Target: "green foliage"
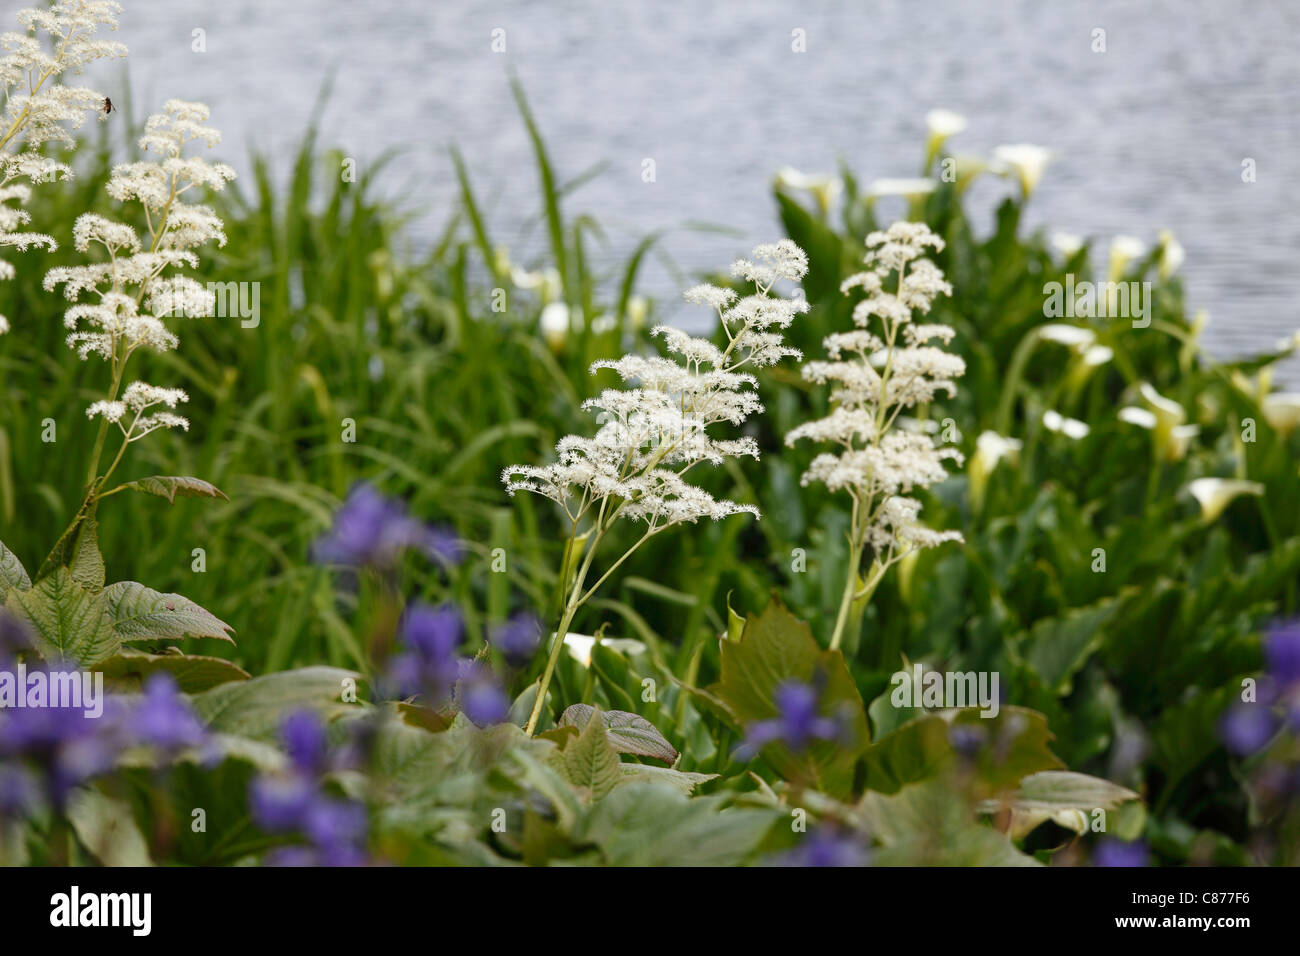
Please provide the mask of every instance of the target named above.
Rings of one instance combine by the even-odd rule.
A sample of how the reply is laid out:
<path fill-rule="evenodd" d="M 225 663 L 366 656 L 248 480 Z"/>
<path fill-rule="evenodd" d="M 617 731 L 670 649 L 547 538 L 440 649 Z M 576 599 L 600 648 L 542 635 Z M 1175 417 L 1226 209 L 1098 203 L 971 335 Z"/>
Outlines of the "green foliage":
<path fill-rule="evenodd" d="M 762 509 L 761 523 L 738 517 L 645 545 L 574 620 L 573 632 L 601 636 L 586 662 L 562 654 L 550 692 L 561 726 L 531 739 L 514 723 L 486 729 L 417 707 L 366 705 L 367 632 L 381 601 L 371 590 L 341 591 L 307 556 L 352 482 L 364 478 L 406 498 L 414 515 L 454 526 L 470 554 L 447 576 L 412 556 L 413 599 L 455 602 L 485 656 L 489 629 L 520 608 L 553 620 L 567 529 L 543 503 L 504 500 L 498 474 L 510 462 L 544 461 L 559 436 L 581 428 L 591 360 L 652 346 L 632 304 L 637 273 L 660 237 L 647 237 L 619 270 L 594 274 L 584 247 L 601 234 L 567 209 L 573 200 L 518 92 L 539 170 L 543 248 L 503 249 L 474 197 L 471 157 L 454 156 L 462 203 L 427 256 L 405 253 L 401 212 L 377 198 L 378 167 L 349 183 L 308 135 L 282 190 L 262 159 L 217 206 L 231 239 L 198 278 L 260 282 L 263 320 L 255 330 L 230 320 L 188 324 L 181 352 L 152 358 L 191 392 L 192 435 L 161 435 L 123 460 L 133 477 L 88 511 L 82 472 L 60 456 L 87 441 L 85 368 L 67 354 L 38 277 L 70 253 L 29 253 L 0 296 L 15 328 L 0 343 L 0 601 L 35 631 L 40 656 L 102 668 L 111 686 L 130 692 L 154 671 L 171 672 L 224 747 L 214 766 L 181 754 L 163 779 L 138 765 L 77 808 L 72 825 L 92 861 L 138 859 L 140 844 L 129 826 L 108 835 L 102 822 L 126 802 L 154 863 L 229 864 L 258 860 L 283 840 L 256 830 L 246 810 L 249 781 L 284 764 L 277 737 L 286 713 L 310 706 L 341 729 L 383 713 L 371 767 L 331 778 L 331 787 L 366 799 L 374 854 L 397 863 L 724 864 L 758 862 L 800 843 L 788 823 L 795 808 L 875 842 L 875 863 L 1033 865 L 1025 843 L 1035 826 L 1101 808 L 1114 831 L 1123 812 L 1164 863 L 1185 863 L 1209 844 L 1217 861 L 1245 862 L 1254 810 L 1218 737 L 1218 720 L 1260 664 L 1259 629 L 1273 616 L 1295 614 L 1300 558 L 1300 438 L 1267 422 L 1258 373 L 1273 357 L 1218 364 L 1200 352 L 1178 277 L 1158 277 L 1153 260 L 1134 263 L 1125 278 L 1153 281 L 1152 324 L 1076 319 L 1114 358 L 1098 366 L 1041 335 L 1045 283 L 1092 276 L 1085 253 L 1063 259 L 1021 225 L 1024 197 L 1005 198 L 988 224 L 969 221 L 958 184 L 943 183 L 913 208 L 948 244 L 936 258 L 955 290 L 935 308 L 969 367 L 958 396 L 918 414 L 960 427 L 957 443 L 971 460 L 985 430 L 1022 440 L 1020 454 L 979 475 L 969 466 L 925 497 L 926 520 L 962 532 L 967 542 L 926 553 L 885 579 L 844 651 L 825 651 L 844 575 L 846 513 L 838 500 L 798 483 L 811 451 L 783 449 L 785 432 L 825 410 L 825 397 L 786 371 L 763 379 L 759 469 L 700 476 L 707 489 Z M 786 233 L 809 252 L 808 313 L 790 328 L 793 344 L 819 355 L 821 336 L 852 325 L 838 282 L 856 268 L 879 213 L 847 176 L 840 215 L 806 207 L 783 188 L 774 197 Z M 1005 701 L 998 716 L 896 709 L 888 699 L 889 676 L 916 661 L 935 669 L 998 672 Z M 734 755 L 749 726 L 778 715 L 774 692 L 784 680 L 818 683 L 823 714 L 846 719 L 851 741 L 818 741 L 801 753 L 772 742 L 749 764 Z M 1155 435 L 1116 418 L 1145 381 L 1201 428 L 1182 456 L 1157 448 Z M 34 194 L 32 220 L 53 230 L 99 204 L 111 157 L 101 148 L 72 183 Z M 1201 476 L 1243 477 L 1265 485 L 1208 523 L 1184 488 Z M 166 789 L 173 807 L 208 807 L 208 832 L 158 823 Z M 542 308 L 561 301 L 571 310 L 569 334 L 548 340 L 539 326 Z M 515 715 L 529 713 L 539 664 L 514 674 Z M 559 273 L 557 290 L 517 286 L 513 266 Z M 1041 424 L 1049 409 L 1089 426 L 1077 441 Z M 202 657 L 170 644 L 215 638 Z M 42 419 L 58 422 L 58 444 L 41 441 Z M 962 731 L 983 735 L 976 752 L 958 746 Z M 492 549 L 504 549 L 507 571 L 491 574 Z M 356 423 L 356 442 L 339 440 L 344 418 Z M 1256 422 L 1256 441 L 1241 440 L 1244 420 Z"/>

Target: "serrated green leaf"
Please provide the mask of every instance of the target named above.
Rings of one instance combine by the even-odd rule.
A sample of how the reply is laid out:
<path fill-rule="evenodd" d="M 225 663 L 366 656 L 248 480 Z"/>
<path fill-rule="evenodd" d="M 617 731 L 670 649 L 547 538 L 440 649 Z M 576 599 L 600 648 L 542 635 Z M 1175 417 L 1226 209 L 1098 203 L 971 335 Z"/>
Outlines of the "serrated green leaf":
<path fill-rule="evenodd" d="M 635 782 L 625 785 L 594 805 L 574 835 L 599 846 L 606 864 L 617 866 L 725 866 L 747 862 L 773 824 L 784 815 L 778 811 L 755 808 L 724 807 L 720 797 L 687 797 L 676 788 L 657 783 Z"/>
<path fill-rule="evenodd" d="M 1027 810 L 1102 809 L 1115 809 L 1125 802 L 1138 799 L 1137 793 L 1102 778 L 1070 771 L 1043 771 L 1026 776 L 1011 800 L 1013 805 Z"/>
<path fill-rule="evenodd" d="M 1066 771 L 1044 771 L 1024 777 L 1018 790 L 1007 799 L 986 801 L 979 807 L 983 813 L 995 813 L 1005 808 L 1011 811 L 1008 835 L 1013 839 L 1019 839 L 1049 820 L 1064 828 L 1080 834 L 1087 832 L 1091 815 L 1096 811 L 1115 810 L 1123 804 L 1138 798 L 1136 793 L 1106 780 L 1084 774 Z"/>
<path fill-rule="evenodd" d="M 131 867 L 152 866 L 147 843 L 135 820 L 130 804 L 123 800 L 111 797 L 92 786 L 76 790 L 68 801 L 67 816 L 80 842 L 104 866 L 114 867 L 125 866 Z"/>
<path fill-rule="evenodd" d="M 80 524 L 69 552 L 70 558 L 67 567 L 74 581 L 93 592 L 98 592 L 104 587 L 106 576 L 104 561 L 98 545 L 97 523 L 92 511 Z"/>
<path fill-rule="evenodd" d="M 28 590 L 31 586 L 31 580 L 20 559 L 0 541 L 0 602 L 4 601 L 9 590 Z"/>
<path fill-rule="evenodd" d="M 689 796 L 702 784 L 719 777 L 718 774 L 679 771 L 674 769 L 650 765 L 626 763 L 621 765 L 624 775 L 633 780 L 664 783 L 674 787 L 684 794 Z"/>
<path fill-rule="evenodd" d="M 1071 610 L 1058 617 L 1038 621 L 1032 628 L 1022 651 L 1024 659 L 1054 693 L 1063 696 L 1070 692 L 1073 675 L 1079 670 L 1102 642 L 1104 626 L 1117 611 L 1116 599 L 1108 599 L 1093 606 Z"/>
<path fill-rule="evenodd" d="M 749 615 L 740 640 L 720 643 L 721 678 L 702 695 L 702 699 L 719 702 L 736 728 L 742 732 L 750 724 L 778 716 L 774 698 L 778 685 L 790 680 L 809 682 L 816 677 L 822 681 L 821 706 L 826 715 L 835 714 L 846 722 L 850 741 L 815 741 L 806 752 L 797 754 L 781 743 L 768 744 L 761 752 L 771 765 L 788 780 L 796 780 L 837 797 L 847 796 L 852 789 L 855 763 L 870 739 L 864 704 L 841 652 L 821 649 L 807 626 L 774 598 L 759 616 Z"/>
<path fill-rule="evenodd" d="M 194 477 L 184 476 L 152 476 L 125 483 L 121 487 L 165 498 L 172 504 L 176 497 L 205 497 L 229 500 L 226 495 L 209 482 Z"/>
<path fill-rule="evenodd" d="M 355 711 L 359 706 L 342 700 L 346 682 L 358 683 L 361 677 L 354 672 L 330 667 L 309 667 L 265 675 L 250 680 L 225 683 L 193 696 L 192 702 L 198 715 L 212 730 L 245 736 L 264 741 L 278 740 L 282 719 L 294 710 L 313 709 L 330 718 Z"/>
<path fill-rule="evenodd" d="M 179 689 L 185 693 L 196 693 L 224 683 L 251 679 L 249 673 L 229 661 L 211 656 L 176 654 L 153 654 L 130 648 L 124 648 L 100 665 L 112 689 L 130 692 L 138 689 L 148 677 L 157 672 L 168 672 L 177 682 Z"/>
<path fill-rule="evenodd" d="M 578 736 L 567 740 L 563 749 L 557 752 L 553 758 L 554 764 L 559 771 L 573 786 L 593 800 L 598 800 L 611 792 L 624 781 L 621 762 L 604 729 L 603 716 L 598 709 Z"/>
<path fill-rule="evenodd" d="M 124 642 L 155 640 L 178 640 L 188 637 L 209 637 L 233 642 L 230 633 L 232 628 L 203 608 L 179 594 L 158 592 L 138 582 L 116 582 L 103 590 L 102 599 L 110 615 L 114 628 Z"/>
<path fill-rule="evenodd" d="M 610 743 L 617 752 L 649 757 L 671 764 L 677 759 L 678 753 L 652 723 L 636 714 L 619 710 L 601 711 Z M 571 725 L 580 729 L 585 728 L 595 709 L 591 705 L 576 703 L 566 708 L 559 720 L 559 726 Z"/>
<path fill-rule="evenodd" d="M 9 590 L 6 600 L 6 607 L 30 626 L 35 637 L 38 651 L 49 661 L 72 661 L 84 667 L 94 666 L 116 653 L 120 643 L 104 605 L 94 594 L 74 581 L 68 569 L 62 567 L 38 581 L 28 590 Z"/>
<path fill-rule="evenodd" d="M 882 845 L 873 860 L 880 866 L 1038 866 L 1037 861 L 1017 850 L 1006 835 L 976 821 L 970 808 L 943 780 L 936 779 L 908 785 L 892 796 L 868 791 L 858 805 L 870 831 Z"/>
<path fill-rule="evenodd" d="M 954 752 L 949 742 L 949 725 L 940 717 L 926 714 L 876 739 L 866 750 L 863 756 L 866 769 L 865 785 L 868 790 L 889 794 L 897 792 L 907 785 L 933 777 L 951 764 Z"/>

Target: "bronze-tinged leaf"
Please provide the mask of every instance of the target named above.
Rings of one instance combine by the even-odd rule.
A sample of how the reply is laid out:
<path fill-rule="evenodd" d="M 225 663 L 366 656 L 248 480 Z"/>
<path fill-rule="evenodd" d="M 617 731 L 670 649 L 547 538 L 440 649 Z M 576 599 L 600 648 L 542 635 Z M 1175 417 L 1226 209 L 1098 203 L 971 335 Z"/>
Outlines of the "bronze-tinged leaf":
<path fill-rule="evenodd" d="M 209 482 L 191 476 L 151 476 L 126 483 L 121 487 L 165 498 L 173 504 L 176 497 L 205 497 L 229 500 L 225 494 Z"/>
<path fill-rule="evenodd" d="M 678 753 L 663 735 L 652 723 L 636 714 L 618 710 L 602 711 L 602 716 L 609 741 L 616 751 L 660 760 L 670 765 L 676 761 Z M 576 703 L 566 708 L 559 720 L 559 726 L 572 726 L 581 731 L 587 724 L 595 710 L 591 705 Z"/>

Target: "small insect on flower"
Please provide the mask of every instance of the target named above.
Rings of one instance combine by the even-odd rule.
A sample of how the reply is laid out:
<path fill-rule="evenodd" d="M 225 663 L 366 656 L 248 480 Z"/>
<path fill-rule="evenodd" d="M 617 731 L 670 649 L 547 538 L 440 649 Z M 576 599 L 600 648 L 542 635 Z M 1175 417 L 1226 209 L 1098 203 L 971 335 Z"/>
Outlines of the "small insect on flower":
<path fill-rule="evenodd" d="M 106 115 L 114 111 L 114 107 L 110 98 L 105 96 L 103 110 Z"/>

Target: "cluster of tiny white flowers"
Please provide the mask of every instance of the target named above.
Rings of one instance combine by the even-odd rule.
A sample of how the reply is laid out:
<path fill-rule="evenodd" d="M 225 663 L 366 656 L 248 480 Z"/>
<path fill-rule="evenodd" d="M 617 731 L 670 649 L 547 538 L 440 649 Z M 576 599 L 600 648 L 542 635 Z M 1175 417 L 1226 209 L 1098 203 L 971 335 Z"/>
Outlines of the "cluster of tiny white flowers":
<path fill-rule="evenodd" d="M 120 202 L 140 202 L 149 237 L 146 243 L 132 226 L 90 213 L 79 216 L 73 228 L 74 248 L 83 253 L 100 246 L 107 260 L 49 270 L 42 283 L 48 292 L 62 285 L 66 298 L 75 303 L 64 314 L 68 345 L 83 359 L 96 354 L 112 364 L 115 381 L 136 349 L 164 352 L 177 348 L 178 338 L 165 324 L 164 318 L 211 316 L 215 310 L 215 295 L 197 281 L 173 270 L 198 267 L 196 248 L 212 241 L 224 246 L 226 239 L 222 222 L 209 207 L 184 201 L 185 194 L 204 188 L 219 190 L 235 176 L 230 166 L 182 155 L 187 144 L 198 142 L 210 147 L 220 141 L 220 132 L 204 125 L 210 113 L 205 105 L 172 99 L 165 104 L 163 113 L 150 117 L 139 143 L 144 152 L 158 154 L 158 160 L 118 164 L 105 190 Z M 167 411 L 142 417 L 143 408 L 160 403 L 172 407 L 185 398 L 183 392 L 135 383 L 121 396 L 93 404 L 88 412 L 120 424 L 130 442 L 159 427 L 188 427 L 188 421 Z M 127 409 L 137 412 L 131 428 L 122 425 Z"/>
<path fill-rule="evenodd" d="M 755 248 L 752 260 L 738 260 L 731 273 L 755 284 L 755 293 L 741 298 L 732 290 L 702 284 L 685 292 L 686 302 L 705 305 L 717 312 L 728 343 L 724 347 L 664 325 L 652 330 L 672 357 L 633 355 L 593 363 L 590 371 L 613 370 L 629 387 L 606 389 L 583 405 L 598 414 L 600 426 L 592 438 L 569 435 L 556 444 L 557 461 L 545 466 L 515 465 L 503 471 L 507 492 L 529 491 L 556 501 L 574 526 L 593 508 L 610 519 L 620 516 L 646 522 L 648 533 L 703 517 L 717 519 L 743 512 L 759 515 L 755 507 L 717 499 L 682 477 L 698 463 L 720 464 L 728 458 L 759 455 L 753 438 L 717 439 L 708 434 L 709 427 L 725 423 L 737 427 L 762 407 L 755 393 L 756 379 L 746 369 L 772 365 L 799 352 L 785 345 L 781 331 L 808 307 L 806 301 L 771 295 L 777 280 L 799 281 L 807 270 L 806 254 L 789 240 Z"/>
<path fill-rule="evenodd" d="M 23 230 L 31 216 L 21 207 L 31 198 L 30 184 L 40 184 L 71 176 L 71 168 L 42 154 L 41 148 L 48 143 L 75 148 L 76 141 L 69 130 L 80 128 L 88 113 L 103 112 L 106 97 L 94 90 L 57 83 L 62 74 L 80 74 L 87 64 L 102 58 L 126 56 L 123 44 L 94 39 L 101 26 L 116 31 L 120 5 L 102 0 L 57 0 L 45 9 L 23 9 L 16 16 L 26 32 L 0 33 L 0 80 L 5 104 L 0 135 L 0 246 L 25 251 L 33 247 L 57 249 L 56 239 L 47 234 Z M 0 280 L 12 279 L 16 273 L 11 263 L 0 261 Z M 9 330 L 9 321 L 0 314 L 0 335 Z"/>
<path fill-rule="evenodd" d="M 134 382 L 125 389 L 120 400 L 103 400 L 93 403 L 87 410 L 87 416 L 93 418 L 99 416 L 119 426 L 127 442 L 136 441 L 150 432 L 163 427 L 179 427 L 188 431 L 190 421 L 170 411 L 158 411 L 148 415 L 143 414 L 147 409 L 161 404 L 173 410 L 179 403 L 189 401 L 185 390 L 153 386 L 143 382 Z M 123 423 L 130 413 L 134 413 L 129 423 Z"/>
<path fill-rule="evenodd" d="M 880 571 L 912 551 L 962 539 L 958 532 L 934 532 L 919 523 L 920 502 L 905 496 L 916 488 L 925 488 L 946 478 L 945 460 L 963 461 L 956 448 L 937 446 L 927 433 L 892 429 L 901 411 L 931 402 L 937 394 L 955 395 L 955 379 L 965 373 L 964 360 L 929 342 L 949 343 L 955 330 L 943 324 L 912 324 L 913 315 L 928 313 L 936 296 L 952 292 L 940 269 L 925 257 L 926 247 L 941 251 L 944 242 L 921 223 L 898 222 L 885 231 L 867 236 L 866 271 L 850 276 L 840 286 L 845 294 L 861 288 L 868 294 L 852 311 L 856 330 L 828 335 L 823 342 L 830 360 L 807 362 L 802 375 L 809 382 L 832 385 L 830 415 L 794 428 L 785 438 L 789 446 L 802 439 L 838 444 L 842 451 L 817 455 L 802 478 L 803 485 L 819 481 L 833 491 L 847 491 L 853 499 L 854 526 L 851 530 L 855 550 L 864 543 L 872 546 Z M 872 319 L 879 319 L 880 335 L 869 329 Z M 884 288 L 891 276 L 897 276 L 892 293 Z"/>

